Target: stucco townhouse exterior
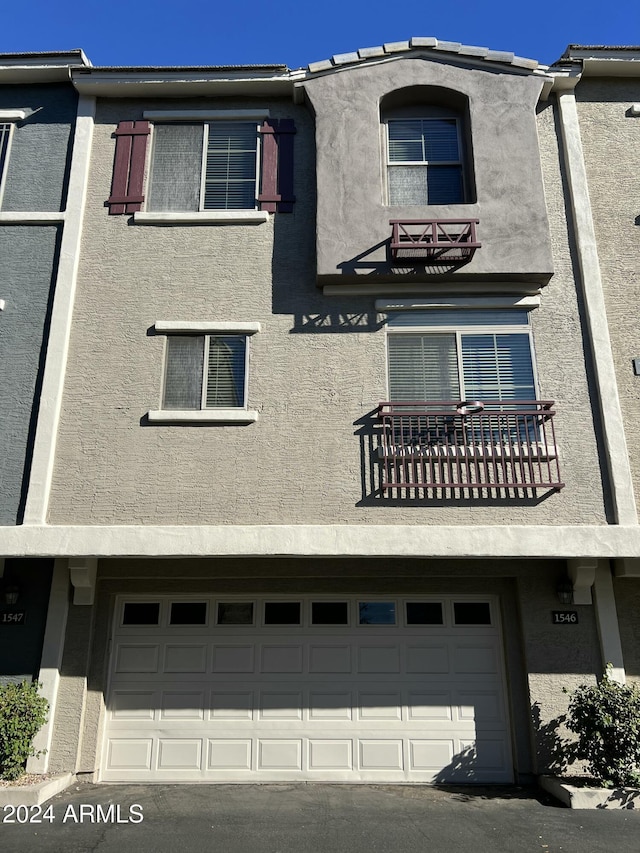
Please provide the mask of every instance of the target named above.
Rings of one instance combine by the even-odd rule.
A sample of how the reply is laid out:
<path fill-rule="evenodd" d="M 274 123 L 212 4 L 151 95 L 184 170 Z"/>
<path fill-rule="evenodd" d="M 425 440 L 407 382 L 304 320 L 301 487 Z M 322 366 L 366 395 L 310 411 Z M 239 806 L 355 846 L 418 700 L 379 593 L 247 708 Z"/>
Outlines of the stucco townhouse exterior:
<path fill-rule="evenodd" d="M 48 750 L 29 769 L 72 772 L 101 781 L 523 782 L 549 767 L 544 730 L 566 707 L 565 688 L 599 676 L 610 661 L 617 679 L 640 679 L 640 650 L 635 631 L 640 593 L 640 535 L 635 499 L 640 473 L 634 416 L 639 412 L 640 339 L 633 313 L 638 284 L 638 189 L 633 180 L 640 121 L 639 50 L 572 45 L 551 69 L 511 54 L 424 37 L 341 55 L 293 71 L 284 66 L 149 68 L 71 67 L 70 80 L 78 100 L 68 178 L 74 236 L 51 303 L 49 340 L 23 514 L 0 528 L 0 550 L 8 560 L 54 560 L 40 676 L 53 711 L 37 745 Z"/>

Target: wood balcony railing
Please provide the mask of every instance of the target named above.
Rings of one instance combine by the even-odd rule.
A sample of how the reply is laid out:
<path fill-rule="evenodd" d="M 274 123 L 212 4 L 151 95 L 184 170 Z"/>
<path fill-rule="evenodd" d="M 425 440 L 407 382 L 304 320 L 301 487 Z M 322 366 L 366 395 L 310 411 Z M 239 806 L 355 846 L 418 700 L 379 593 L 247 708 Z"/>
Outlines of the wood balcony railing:
<path fill-rule="evenodd" d="M 457 220 L 439 219 L 430 220 L 390 220 L 392 234 L 390 247 L 392 260 L 397 263 L 461 264 L 471 260 L 476 250 L 482 246 L 477 239 L 477 219 L 461 219 Z"/>
<path fill-rule="evenodd" d="M 378 413 L 381 429 L 378 451 L 382 470 L 381 487 L 386 497 L 533 497 L 543 490 L 560 490 L 564 485 L 560 477 L 553 421 L 553 401 L 487 401 L 384 402 L 379 404 Z"/>

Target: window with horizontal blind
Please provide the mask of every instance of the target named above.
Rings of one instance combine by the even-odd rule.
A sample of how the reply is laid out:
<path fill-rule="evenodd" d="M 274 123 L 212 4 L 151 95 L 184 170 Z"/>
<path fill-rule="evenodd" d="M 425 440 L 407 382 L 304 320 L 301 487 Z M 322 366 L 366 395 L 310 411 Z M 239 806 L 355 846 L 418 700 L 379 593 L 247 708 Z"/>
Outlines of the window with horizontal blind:
<path fill-rule="evenodd" d="M 438 310 L 423 312 L 393 312 L 388 319 L 388 364 L 389 398 L 390 402 L 448 401 L 473 400 L 520 401 L 536 399 L 536 384 L 531 334 L 526 311 L 508 310 L 497 311 L 458 311 Z"/>
<path fill-rule="evenodd" d="M 387 132 L 388 182 L 388 199 L 390 205 L 458 204 L 465 202 L 465 195 L 460 127 L 458 117 L 418 117 L 388 119 L 386 123 Z"/>
<path fill-rule="evenodd" d="M 246 407 L 247 369 L 247 356 L 248 338 L 244 335 L 169 335 L 167 341 L 163 405 L 164 410 L 229 409 Z"/>
<path fill-rule="evenodd" d="M 259 133 L 257 123 L 251 121 L 218 120 L 210 122 L 158 123 L 154 125 L 150 183 L 147 208 L 151 211 L 243 210 L 256 208 L 258 195 Z"/>
<path fill-rule="evenodd" d="M 6 169 L 8 162 L 9 147 L 10 143 L 13 126 L 12 122 L 0 122 L 0 204 L 2 199 Z"/>

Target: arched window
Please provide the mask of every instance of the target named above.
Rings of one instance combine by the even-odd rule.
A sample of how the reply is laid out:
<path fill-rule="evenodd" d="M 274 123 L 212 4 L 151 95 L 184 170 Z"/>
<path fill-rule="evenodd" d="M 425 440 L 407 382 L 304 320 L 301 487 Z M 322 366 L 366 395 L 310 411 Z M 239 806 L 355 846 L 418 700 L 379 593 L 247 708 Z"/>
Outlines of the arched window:
<path fill-rule="evenodd" d="M 439 87 L 415 86 L 393 92 L 383 98 L 381 104 L 381 119 L 384 132 L 383 143 L 386 157 L 387 203 L 392 206 L 441 205 L 469 203 L 475 200 L 468 113 L 468 100 L 463 94 Z"/>

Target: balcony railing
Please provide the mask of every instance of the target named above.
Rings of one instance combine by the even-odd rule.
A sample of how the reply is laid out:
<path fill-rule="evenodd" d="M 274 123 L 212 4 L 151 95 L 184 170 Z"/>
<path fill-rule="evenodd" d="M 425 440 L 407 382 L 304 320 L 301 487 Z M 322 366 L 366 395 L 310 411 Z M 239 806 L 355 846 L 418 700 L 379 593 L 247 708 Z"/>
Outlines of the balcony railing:
<path fill-rule="evenodd" d="M 431 220 L 389 220 L 392 227 L 391 248 L 391 256 L 394 262 L 442 264 L 461 264 L 471 260 L 476 250 L 482 246 L 477 238 L 478 219 L 461 219 L 457 220 L 439 219 Z"/>
<path fill-rule="evenodd" d="M 560 490 L 564 485 L 560 477 L 553 421 L 553 401 L 487 401 L 382 402 L 378 408 L 381 431 L 378 451 L 382 468 L 381 487 L 386 497 L 533 497 L 543 490 Z"/>

